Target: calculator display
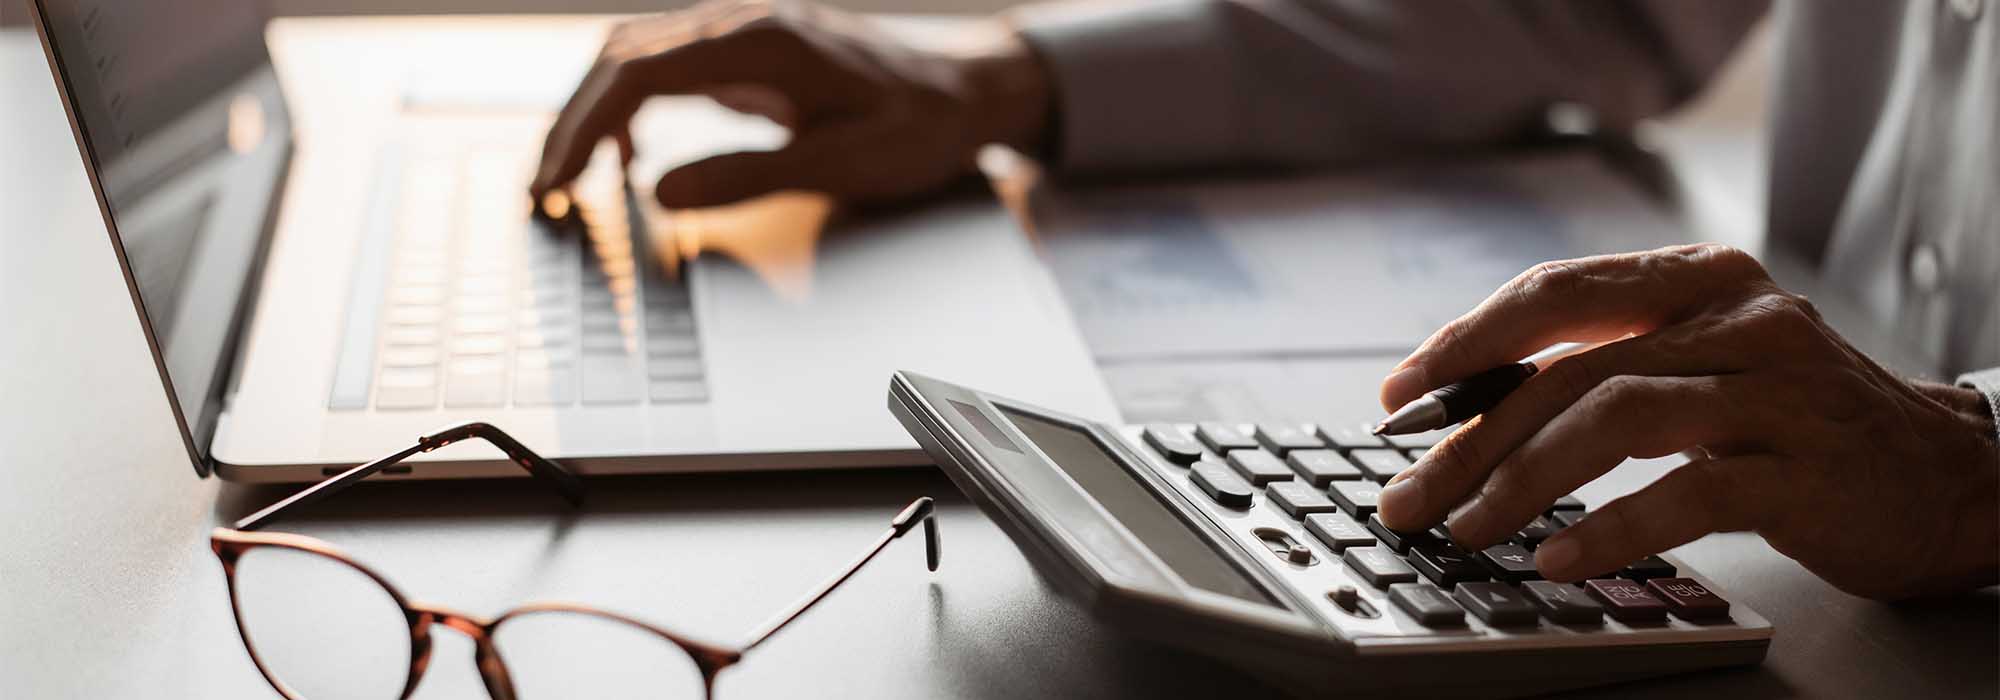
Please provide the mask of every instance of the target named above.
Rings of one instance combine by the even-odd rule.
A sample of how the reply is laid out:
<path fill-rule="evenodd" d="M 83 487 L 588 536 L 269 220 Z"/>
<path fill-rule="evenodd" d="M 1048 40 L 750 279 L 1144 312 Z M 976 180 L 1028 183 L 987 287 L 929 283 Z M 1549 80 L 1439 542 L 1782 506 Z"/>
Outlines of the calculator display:
<path fill-rule="evenodd" d="M 1006 417 L 1082 489 L 1142 542 L 1184 581 L 1195 587 L 1251 602 L 1276 606 L 1276 602 L 1180 515 L 1171 510 L 1093 436 L 1079 428 L 1003 407 Z"/>

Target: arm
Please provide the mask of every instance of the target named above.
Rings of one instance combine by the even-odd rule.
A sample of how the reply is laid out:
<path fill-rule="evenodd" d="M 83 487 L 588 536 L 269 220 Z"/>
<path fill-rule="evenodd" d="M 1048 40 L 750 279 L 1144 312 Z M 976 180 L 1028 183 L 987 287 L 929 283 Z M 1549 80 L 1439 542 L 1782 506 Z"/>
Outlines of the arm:
<path fill-rule="evenodd" d="M 1593 112 L 1601 129 L 1619 130 L 1673 107 L 1697 93 L 1765 10 L 1765 2 L 1580 1 L 1544 2 L 1172 0 L 1143 4 L 1063 4 L 1025 8 L 1013 19 L 1051 74 L 1056 115 L 1049 137 L 1063 169 L 1090 172 L 1227 164 L 1288 166 L 1350 163 L 1393 155 L 1482 147 L 1522 137 L 1541 127 L 1547 107 L 1560 101 L 1583 105 Z"/>

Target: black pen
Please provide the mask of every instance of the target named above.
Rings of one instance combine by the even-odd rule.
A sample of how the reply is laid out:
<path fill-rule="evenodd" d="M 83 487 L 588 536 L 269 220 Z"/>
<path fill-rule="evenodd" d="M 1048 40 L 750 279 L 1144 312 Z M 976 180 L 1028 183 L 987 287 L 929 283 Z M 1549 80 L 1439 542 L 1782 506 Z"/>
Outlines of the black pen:
<path fill-rule="evenodd" d="M 1435 389 L 1404 405 L 1374 427 L 1373 433 L 1377 435 L 1396 435 L 1423 432 L 1443 428 L 1469 419 L 1494 408 L 1508 395 L 1539 371 L 1540 367 L 1559 358 L 1595 347 L 1597 343 L 1560 343 L 1535 354 L 1527 359 L 1486 370 L 1460 381 Z"/>

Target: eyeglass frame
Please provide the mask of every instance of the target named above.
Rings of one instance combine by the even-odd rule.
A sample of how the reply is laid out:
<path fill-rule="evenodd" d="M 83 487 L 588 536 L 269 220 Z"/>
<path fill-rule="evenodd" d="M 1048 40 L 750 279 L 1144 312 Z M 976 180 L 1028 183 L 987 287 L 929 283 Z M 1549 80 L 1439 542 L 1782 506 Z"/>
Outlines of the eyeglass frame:
<path fill-rule="evenodd" d="M 489 619 L 411 600 L 382 575 L 332 545 L 305 535 L 257 531 L 284 513 L 324 499 L 395 463 L 471 438 L 491 443 L 539 481 L 555 489 L 571 507 L 580 506 L 584 495 L 583 480 L 569 469 L 541 456 L 490 423 L 468 421 L 419 437 L 415 445 L 332 476 L 235 522 L 232 527 L 214 528 L 209 542 L 224 571 L 236 626 L 247 653 L 266 681 L 286 700 L 303 700 L 263 662 L 245 624 L 236 575 L 237 564 L 246 552 L 262 547 L 287 549 L 328 558 L 361 573 L 386 592 L 404 614 L 410 634 L 410 664 L 399 700 L 409 699 L 428 667 L 431 653 L 431 628 L 440 624 L 468 636 L 475 643 L 475 663 L 491 700 L 516 700 L 512 679 L 493 640 L 495 630 L 511 618 L 528 614 L 554 612 L 586 615 L 627 625 L 653 634 L 685 652 L 703 676 L 703 698 L 713 698 L 716 677 L 803 614 L 863 568 L 891 543 L 920 523 L 924 526 L 927 570 L 936 572 L 940 561 L 940 539 L 934 500 L 927 496 L 917 498 L 893 518 L 887 531 L 836 575 L 757 628 L 746 643 L 733 647 L 696 640 L 626 615 L 581 604 L 557 602 L 532 602 L 517 606 Z"/>

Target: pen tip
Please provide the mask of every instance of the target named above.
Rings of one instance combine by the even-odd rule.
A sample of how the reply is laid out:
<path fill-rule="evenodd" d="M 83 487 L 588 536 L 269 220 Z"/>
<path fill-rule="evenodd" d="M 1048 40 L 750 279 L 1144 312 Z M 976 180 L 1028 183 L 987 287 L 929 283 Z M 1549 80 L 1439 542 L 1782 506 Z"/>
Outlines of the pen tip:
<path fill-rule="evenodd" d="M 1388 430 L 1388 423 L 1385 421 L 1376 424 L 1372 429 L 1371 434 L 1380 436 Z"/>

